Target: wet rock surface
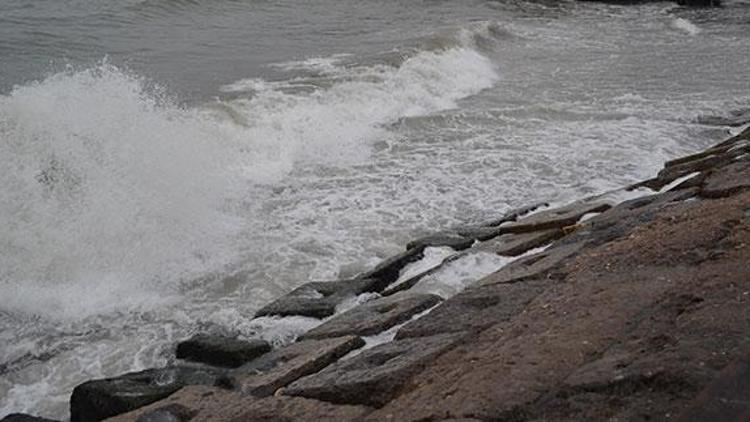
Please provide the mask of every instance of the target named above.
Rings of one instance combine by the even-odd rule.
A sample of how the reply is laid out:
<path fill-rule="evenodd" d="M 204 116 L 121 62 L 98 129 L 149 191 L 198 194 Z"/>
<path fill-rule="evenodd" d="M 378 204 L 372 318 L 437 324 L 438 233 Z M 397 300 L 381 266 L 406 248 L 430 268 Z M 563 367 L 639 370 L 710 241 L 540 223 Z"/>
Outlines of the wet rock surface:
<path fill-rule="evenodd" d="M 424 368 L 437 356 L 457 343 L 463 337 L 463 333 L 433 336 L 426 338 L 401 340 L 387 343 L 365 351 L 349 359 L 340 361 L 318 373 L 299 380 L 283 390 L 284 395 L 300 396 L 318 399 L 334 403 L 347 404 L 361 404 L 378 407 L 383 405 L 393 398 L 410 378 Z"/>
<path fill-rule="evenodd" d="M 338 337 L 349 335 L 370 336 L 381 332 L 409 319 L 416 314 L 434 306 L 442 300 L 439 296 L 430 294 L 415 294 L 404 293 L 378 299 L 368 302 L 337 316 L 323 324 L 309 331 L 300 338 L 303 339 L 310 339 L 332 337 Z"/>
<path fill-rule="evenodd" d="M 72 393 L 70 402 L 71 422 L 82 422 L 97 421 L 126 412 L 163 399 L 186 385 L 213 385 L 223 372 L 219 370 L 210 368 L 176 367 L 168 367 L 126 374 L 115 378 L 88 381 L 76 387 Z"/>
<path fill-rule="evenodd" d="M 501 226 L 504 233 L 524 233 L 557 228 L 561 229 L 575 224 L 586 214 L 602 212 L 612 207 L 606 202 L 594 201 L 596 202 L 578 202 L 563 207 L 541 211 L 519 220 L 515 222 L 509 223 Z"/>
<path fill-rule="evenodd" d="M 540 281 L 530 281 L 526 283 L 498 284 L 468 289 L 445 301 L 424 317 L 408 323 L 400 329 L 396 335 L 396 339 L 412 337 L 424 337 L 442 333 L 463 332 L 478 332 L 500 321 L 508 320 L 522 311 L 528 302 L 541 292 L 548 283 Z"/>
<path fill-rule="evenodd" d="M 351 406 L 333 405 L 329 403 L 297 397 L 288 397 L 282 396 L 259 398 L 211 387 L 196 386 L 184 388 L 163 401 L 111 419 L 112 422 L 134 422 L 145 421 L 157 415 L 169 414 L 174 417 L 176 411 L 188 416 L 190 422 L 232 422 L 305 421 L 311 420 L 336 422 L 357 421 L 373 409 L 362 406 Z"/>
<path fill-rule="evenodd" d="M 297 288 L 256 312 L 256 317 L 276 315 L 281 316 L 304 316 L 316 318 L 325 318 L 335 313 L 336 306 L 348 298 L 377 288 L 381 281 L 370 279 L 355 279 L 326 282 L 313 282 L 307 283 Z"/>
<path fill-rule="evenodd" d="M 561 229 L 554 228 L 554 229 L 543 230 L 520 234 L 505 234 L 490 241 L 486 242 L 478 247 L 479 250 L 483 250 L 506 256 L 515 256 L 520 255 L 528 251 L 545 245 L 564 236 L 565 232 Z"/>
<path fill-rule="evenodd" d="M 218 385 L 257 396 L 268 396 L 274 394 L 279 388 L 283 387 L 299 378 L 321 370 L 349 352 L 364 345 L 364 341 L 355 335 L 338 338 L 317 340 L 309 340 L 296 343 L 272 351 L 251 362 L 231 371 L 223 378 L 218 381 Z"/>
<path fill-rule="evenodd" d="M 187 340 L 178 343 L 176 350 L 176 358 L 182 359 L 210 364 L 223 367 L 237 367 L 242 365 L 271 350 L 271 346 L 266 342 L 261 340 L 241 340 L 234 338 L 220 336 L 199 334 Z"/>

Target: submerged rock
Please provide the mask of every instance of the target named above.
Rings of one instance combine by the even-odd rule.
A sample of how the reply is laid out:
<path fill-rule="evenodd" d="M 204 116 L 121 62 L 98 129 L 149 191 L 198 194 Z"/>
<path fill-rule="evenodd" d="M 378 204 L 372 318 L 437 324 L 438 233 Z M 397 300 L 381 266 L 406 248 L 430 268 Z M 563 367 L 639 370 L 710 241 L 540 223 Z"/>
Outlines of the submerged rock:
<path fill-rule="evenodd" d="M 248 340 L 242 340 L 228 337 L 199 334 L 187 340 L 178 343 L 176 350 L 176 358 L 225 367 L 237 367 L 242 365 L 271 350 L 271 346 L 265 341 L 256 339 Z"/>
<path fill-rule="evenodd" d="M 165 398 L 186 385 L 213 385 L 223 372 L 213 368 L 204 368 L 182 367 L 177 366 L 157 369 L 149 369 L 144 371 L 127 374 L 112 378 L 88 381 L 74 388 L 70 401 L 71 422 L 86 422 L 97 421 L 129 411 Z"/>

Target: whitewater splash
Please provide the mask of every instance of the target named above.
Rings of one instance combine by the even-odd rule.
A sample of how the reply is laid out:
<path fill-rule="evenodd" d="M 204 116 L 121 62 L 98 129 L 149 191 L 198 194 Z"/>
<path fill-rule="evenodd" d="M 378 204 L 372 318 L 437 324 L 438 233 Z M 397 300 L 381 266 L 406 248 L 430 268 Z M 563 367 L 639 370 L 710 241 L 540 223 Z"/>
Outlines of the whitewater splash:
<path fill-rule="evenodd" d="M 314 92 L 285 93 L 281 83 L 239 81 L 227 89 L 241 90 L 250 83 L 257 89 L 253 96 L 191 109 L 181 108 L 161 94 L 145 91 L 146 82 L 106 63 L 90 70 L 62 72 L 38 83 L 17 88 L 0 99 L 0 170 L 7 177 L 0 189 L 0 218 L 9 223 L 0 228 L 0 292 L 5 310 L 73 317 L 111 310 L 109 306 L 132 306 L 156 293 L 170 293 L 175 282 L 221 267 L 233 259 L 233 238 L 243 223 L 226 211 L 228 202 L 236 201 L 244 183 L 272 183 L 290 172 L 298 162 L 344 166 L 367 158 L 371 141 L 387 135 L 383 126 L 402 118 L 454 107 L 455 101 L 491 85 L 498 77 L 492 62 L 468 45 L 461 45 L 446 50 L 422 52 L 405 60 L 399 67 L 379 66 L 334 69 L 344 81 Z M 111 300 L 126 296 L 128 301 Z"/>
<path fill-rule="evenodd" d="M 673 18 L 670 24 L 672 28 L 683 32 L 689 35 L 694 36 L 702 32 L 701 28 L 700 28 L 688 19 L 682 18 Z"/>

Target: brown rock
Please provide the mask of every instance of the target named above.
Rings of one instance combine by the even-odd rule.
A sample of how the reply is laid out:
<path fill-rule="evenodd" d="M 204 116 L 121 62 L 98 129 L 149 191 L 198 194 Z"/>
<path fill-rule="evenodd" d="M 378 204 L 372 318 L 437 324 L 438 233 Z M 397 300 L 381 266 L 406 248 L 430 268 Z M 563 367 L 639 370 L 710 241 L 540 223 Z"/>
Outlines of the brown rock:
<path fill-rule="evenodd" d="M 717 169 L 711 172 L 706 179 L 700 194 L 705 197 L 714 198 L 728 196 L 744 190 L 750 189 L 750 161 L 741 160 Z"/>
<path fill-rule="evenodd" d="M 442 300 L 439 296 L 430 294 L 410 294 L 406 293 L 377 299 L 360 305 L 339 315 L 304 334 L 300 339 L 310 339 L 332 337 L 338 337 L 349 335 L 367 336 L 376 334 L 386 330 L 437 304 Z"/>
<path fill-rule="evenodd" d="M 445 301 L 423 317 L 408 323 L 397 332 L 396 339 L 415 337 L 424 337 L 442 333 L 463 332 L 478 332 L 500 322 L 507 321 L 524 310 L 527 304 L 543 290 L 547 283 L 540 281 L 530 281 L 522 283 L 497 284 L 468 289 Z"/>
<path fill-rule="evenodd" d="M 309 340 L 296 343 L 272 351 L 249 363 L 229 372 L 227 376 L 219 380 L 218 384 L 230 388 L 257 396 L 270 396 L 277 390 L 302 377 L 316 372 L 329 365 L 352 350 L 363 346 L 364 342 L 361 338 L 354 336 L 347 337 L 318 340 Z"/>
<path fill-rule="evenodd" d="M 563 207 L 542 211 L 514 222 L 505 224 L 501 226 L 504 233 L 521 233 L 558 228 L 562 228 L 576 224 L 582 216 L 591 213 L 602 212 L 612 207 L 608 203 L 593 201 L 595 202 L 577 202 Z"/>
<path fill-rule="evenodd" d="M 436 357 L 457 343 L 464 335 L 460 333 L 395 341 L 377 346 L 351 358 L 340 361 L 318 373 L 299 380 L 283 390 L 283 394 L 288 395 L 314 398 L 334 403 L 361 404 L 372 406 L 381 406 L 394 397 L 410 378 L 419 372 Z"/>
<path fill-rule="evenodd" d="M 750 246 L 750 191 L 718 200 L 681 202 L 659 210 L 651 220 L 633 229 L 628 235 L 584 250 L 563 262 L 561 283 L 552 283 L 526 305 L 523 311 L 463 340 L 458 346 L 442 355 L 409 382 L 410 387 L 366 418 L 372 421 L 392 419 L 406 421 L 469 417 L 485 420 L 662 420 L 675 415 L 716 373 L 743 350 L 750 324 L 746 316 L 750 310 Z"/>
<path fill-rule="evenodd" d="M 166 399 L 137 410 L 108 420 L 112 422 L 133 422 L 144 421 L 159 415 L 164 415 L 162 421 L 180 421 L 180 415 L 186 415 L 189 422 L 222 422 L 235 421 L 239 422 L 298 421 L 314 420 L 319 421 L 358 421 L 373 409 L 361 406 L 334 405 L 327 403 L 303 398 L 278 396 L 262 398 L 248 396 L 214 387 L 191 386 L 183 388 Z"/>
<path fill-rule="evenodd" d="M 544 279 L 549 277 L 555 269 L 559 268 L 562 263 L 580 251 L 584 245 L 583 243 L 567 244 L 554 246 L 542 252 L 524 257 L 510 263 L 498 271 L 487 276 L 477 282 L 478 286 L 488 285 L 502 283 L 512 283 L 526 280 L 536 278 Z"/>
<path fill-rule="evenodd" d="M 516 256 L 524 253 L 532 249 L 540 247 L 566 235 L 562 229 L 551 229 L 520 234 L 506 234 L 478 245 L 475 249 L 493 252 L 505 256 Z"/>
<path fill-rule="evenodd" d="M 719 373 L 718 377 L 705 388 L 693 401 L 688 408 L 679 417 L 679 422 L 689 422 L 746 421 L 750 420 L 750 350 L 731 363 Z"/>

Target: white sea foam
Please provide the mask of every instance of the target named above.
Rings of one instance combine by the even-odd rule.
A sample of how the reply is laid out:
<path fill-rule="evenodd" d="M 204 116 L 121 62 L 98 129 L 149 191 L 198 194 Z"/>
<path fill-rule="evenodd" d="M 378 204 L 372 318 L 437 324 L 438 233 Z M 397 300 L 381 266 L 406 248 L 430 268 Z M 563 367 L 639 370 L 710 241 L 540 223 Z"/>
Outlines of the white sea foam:
<path fill-rule="evenodd" d="M 694 36 L 702 32 L 701 28 L 699 27 L 689 20 L 685 18 L 681 18 L 677 17 L 672 19 L 670 23 L 672 28 L 684 32 L 689 35 Z"/>
<path fill-rule="evenodd" d="M 0 309 L 72 318 L 78 318 L 154 301 L 175 292 L 177 282 L 219 268 L 233 259 L 237 248 L 232 239 L 242 229 L 239 220 L 226 211 L 245 183 L 267 183 L 285 176 L 299 161 L 340 165 L 367 159 L 371 141 L 386 135 L 382 125 L 402 118 L 454 107 L 455 101 L 491 85 L 499 77 L 491 61 L 467 46 L 417 54 L 396 67 L 381 65 L 354 69 L 350 80 L 313 93 L 287 94 L 257 82 L 258 94 L 250 99 L 241 99 L 206 108 L 184 109 L 144 89 L 144 82 L 106 63 L 88 70 L 63 72 L 38 83 L 20 87 L 0 99 L 0 171 L 5 178 L 0 188 L 0 221 L 13 222 L 0 227 L 0 293 L 4 300 Z"/>

